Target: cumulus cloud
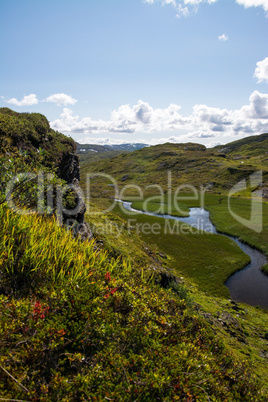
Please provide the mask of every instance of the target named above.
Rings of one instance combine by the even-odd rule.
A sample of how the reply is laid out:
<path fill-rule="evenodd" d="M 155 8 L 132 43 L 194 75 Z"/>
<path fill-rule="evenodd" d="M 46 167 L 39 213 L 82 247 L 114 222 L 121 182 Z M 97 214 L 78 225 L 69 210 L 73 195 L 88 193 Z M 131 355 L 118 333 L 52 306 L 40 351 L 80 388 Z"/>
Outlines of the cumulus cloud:
<path fill-rule="evenodd" d="M 78 101 L 69 95 L 62 93 L 56 93 L 58 94 L 53 94 L 43 100 L 46 102 L 50 102 L 55 103 L 59 106 L 75 105 L 74 104 Z"/>
<path fill-rule="evenodd" d="M 172 5 L 176 9 L 177 13 L 177 17 L 185 16 L 189 15 L 191 11 L 197 11 L 199 6 L 203 3 L 212 4 L 216 3 L 219 0 L 142 0 L 149 4 L 154 4 L 159 2 L 163 5 Z M 252 7 L 256 7 L 261 6 L 267 13 L 268 9 L 268 4 L 267 0 L 235 0 L 238 4 L 243 6 L 246 8 Z"/>
<path fill-rule="evenodd" d="M 268 1 L 266 0 L 236 0 L 237 3 L 244 6 L 245 8 L 254 7 L 259 7 L 257 6 L 263 7 L 263 8 L 267 13 L 268 9 Z"/>
<path fill-rule="evenodd" d="M 258 83 L 264 82 L 268 83 L 268 58 L 267 56 L 264 60 L 257 62 L 257 66 L 254 73 L 254 77 L 258 79 Z"/>
<path fill-rule="evenodd" d="M 18 106 L 29 106 L 33 105 L 38 104 L 38 100 L 35 94 L 29 94 L 31 95 L 24 96 L 22 100 L 20 100 L 20 101 L 15 98 L 12 98 L 6 101 L 7 103 L 12 104 Z"/>
<path fill-rule="evenodd" d="M 218 37 L 219 40 L 224 42 L 228 40 L 229 39 L 227 35 L 225 34 L 223 34 L 219 36 Z"/>
<path fill-rule="evenodd" d="M 90 117 L 87 117 L 80 119 L 79 116 L 73 114 L 72 110 L 68 108 L 64 108 L 62 113 L 59 119 L 57 119 L 51 123 L 52 128 L 61 132 L 65 132 L 66 133 L 71 132 L 88 134 L 86 133 L 93 133 L 103 131 L 109 131 L 109 123 L 104 121 L 100 120 L 93 121 Z"/>
<path fill-rule="evenodd" d="M 212 107 L 202 104 L 195 105 L 192 110 L 192 113 L 187 116 L 182 115 L 180 105 L 172 104 L 165 108 L 154 108 L 148 103 L 141 100 L 135 105 L 122 105 L 111 113 L 109 121 L 95 120 L 90 117 L 85 117 L 81 118 L 73 113 L 71 109 L 65 108 L 59 118 L 51 123 L 52 128 L 65 133 L 74 133 L 97 135 L 99 136 L 116 134 L 125 135 L 141 133 L 153 133 L 170 132 L 172 135 L 163 142 L 170 141 L 179 142 L 189 140 L 195 140 L 199 141 L 203 139 L 212 138 L 218 140 L 225 136 L 229 137 L 237 136 L 241 137 L 268 131 L 268 94 L 263 94 L 258 91 L 254 91 L 249 98 L 249 103 L 236 110 L 232 110 Z M 162 141 L 158 138 L 157 143 Z M 174 131 L 178 134 L 174 136 Z"/>
<path fill-rule="evenodd" d="M 251 95 L 249 99 L 251 103 L 247 106 L 245 106 L 240 110 L 244 113 L 245 117 L 245 118 L 256 119 L 268 119 L 268 94 L 262 94 L 258 91 L 254 91 Z"/>
<path fill-rule="evenodd" d="M 99 138 L 87 136 L 79 140 L 78 139 L 79 144 L 96 144 L 105 146 L 106 145 L 114 145 L 129 144 L 134 142 L 137 143 L 148 144 L 152 141 L 146 141 L 143 139 L 138 139 L 134 141 L 125 140 L 119 139 L 115 139 L 108 137 L 97 137 Z"/>

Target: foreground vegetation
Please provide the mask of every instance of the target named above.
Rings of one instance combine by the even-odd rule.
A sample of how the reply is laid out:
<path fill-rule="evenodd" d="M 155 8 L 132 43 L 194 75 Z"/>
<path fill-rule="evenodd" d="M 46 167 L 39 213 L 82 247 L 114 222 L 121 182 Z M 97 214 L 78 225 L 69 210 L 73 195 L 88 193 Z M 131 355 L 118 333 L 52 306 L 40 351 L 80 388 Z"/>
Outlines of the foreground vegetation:
<path fill-rule="evenodd" d="M 73 239 L 69 233 L 58 227 L 55 221 L 34 216 L 18 216 L 2 205 L 0 211 L 3 224 L 1 231 L 1 333 L 0 337 L 1 359 L 1 397 L 40 400 L 98 400 L 106 398 L 121 400 L 162 400 L 201 399 L 222 400 L 230 397 L 236 400 L 250 400 L 254 397 L 261 399 L 260 386 L 251 375 L 246 363 L 236 362 L 186 297 L 182 299 L 177 288 L 164 290 L 149 280 L 150 272 L 145 271 L 143 279 L 138 270 L 133 270 L 130 265 L 122 260 L 114 260 L 106 253 L 95 248 L 93 242 L 85 245 Z"/>

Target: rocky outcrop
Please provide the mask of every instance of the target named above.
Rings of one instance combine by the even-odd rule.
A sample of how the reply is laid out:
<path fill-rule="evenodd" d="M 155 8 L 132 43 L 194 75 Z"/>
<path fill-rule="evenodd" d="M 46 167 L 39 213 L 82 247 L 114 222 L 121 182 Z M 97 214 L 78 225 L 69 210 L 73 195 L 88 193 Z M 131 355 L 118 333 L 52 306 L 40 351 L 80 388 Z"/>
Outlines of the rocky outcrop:
<path fill-rule="evenodd" d="M 72 232 L 75 237 L 79 238 L 79 240 L 84 241 L 90 240 L 93 236 L 91 231 L 89 225 L 85 222 L 84 217 L 86 210 L 86 206 L 84 200 L 83 193 L 79 185 L 80 175 L 80 169 L 78 156 L 73 153 L 69 153 L 63 154 L 60 164 L 57 171 L 58 175 L 62 180 L 66 181 L 75 195 L 76 207 L 71 211 L 69 213 L 63 212 L 63 222 Z"/>
<path fill-rule="evenodd" d="M 68 184 L 70 188 L 75 195 L 75 204 L 76 204 L 75 208 L 69 211 L 63 211 L 63 222 L 67 227 L 67 228 L 71 230 L 73 234 L 73 236 L 79 238 L 79 240 L 84 241 L 90 240 L 93 236 L 92 232 L 87 222 L 85 222 L 84 217 L 86 210 L 86 206 L 84 200 L 83 193 L 79 185 L 79 182 L 77 178 L 74 178 L 72 182 Z"/>
<path fill-rule="evenodd" d="M 68 183 L 73 183 L 74 180 L 80 181 L 80 172 L 79 161 L 78 156 L 73 153 L 68 152 L 63 154 L 59 165 L 57 171 L 58 176 L 62 179 Z"/>

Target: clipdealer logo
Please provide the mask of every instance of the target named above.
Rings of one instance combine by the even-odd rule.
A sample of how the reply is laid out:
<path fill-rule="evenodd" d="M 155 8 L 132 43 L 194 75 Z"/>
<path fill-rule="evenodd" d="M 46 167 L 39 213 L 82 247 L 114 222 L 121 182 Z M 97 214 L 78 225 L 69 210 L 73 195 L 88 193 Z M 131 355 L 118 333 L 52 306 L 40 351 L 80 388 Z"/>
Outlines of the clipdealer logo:
<path fill-rule="evenodd" d="M 120 188 L 116 180 L 110 175 L 103 173 L 93 173 L 87 175 L 86 188 L 85 196 L 82 192 L 81 188 L 74 184 L 58 185 L 53 184 L 54 175 L 45 173 L 41 171 L 36 174 L 27 172 L 16 175 L 8 182 L 6 189 L 6 200 L 9 207 L 14 211 L 20 214 L 28 214 L 35 213 L 42 214 L 55 211 L 59 222 L 63 222 L 63 216 L 71 216 L 79 210 L 81 202 L 85 199 L 88 213 L 94 215 L 104 214 L 113 210 L 117 204 L 127 215 L 132 216 L 136 214 L 131 209 L 127 210 L 123 207 L 123 204 L 118 202 L 126 197 L 129 189 L 137 195 L 131 199 L 143 202 L 143 209 L 147 210 L 148 203 L 153 202 L 157 199 L 159 204 L 159 211 L 155 212 L 161 214 L 161 205 L 166 204 L 167 212 L 170 216 L 175 209 L 178 216 L 182 216 L 184 212 L 182 211 L 180 202 L 194 201 L 201 208 L 205 208 L 205 194 L 208 188 L 204 187 L 197 188 L 189 184 L 184 184 L 174 189 L 172 185 L 172 172 L 167 172 L 167 188 L 166 192 L 159 184 L 150 184 L 143 189 L 139 186 L 134 184 L 129 184 Z M 235 220 L 245 227 L 258 233 L 262 232 L 263 226 L 263 208 L 262 195 L 259 190 L 257 194 L 256 189 L 263 185 L 263 171 L 258 171 L 234 185 L 228 194 L 228 211 Z M 100 178 L 105 182 L 104 187 L 113 189 L 113 199 L 109 207 L 105 210 L 96 211 L 92 210 L 89 202 L 94 191 L 91 188 L 91 181 Z M 20 181 L 34 184 L 32 191 L 36 192 L 37 202 L 36 208 L 32 209 L 20 208 L 13 199 L 13 193 L 16 186 Z M 250 216 L 248 219 L 240 215 L 236 206 L 236 210 L 232 204 L 232 199 L 237 197 L 244 191 L 250 192 Z M 78 202 L 74 209 L 70 210 L 66 209 L 63 204 L 64 195 L 70 190 L 74 191 L 77 194 Z M 153 190 L 159 194 L 144 198 L 144 190 Z M 146 224 L 146 230 L 148 230 L 148 224 Z M 169 228 L 169 232 L 175 229 Z"/>
<path fill-rule="evenodd" d="M 263 184 L 263 171 L 259 171 L 254 173 L 250 176 L 248 180 L 244 179 L 235 185 L 230 191 L 228 197 L 228 207 L 229 211 L 235 220 L 239 222 L 242 225 L 258 233 L 262 232 L 263 226 L 263 204 L 261 194 L 258 196 L 254 190 Z M 250 217 L 251 218 L 247 219 L 241 216 L 233 211 L 231 203 L 232 197 L 246 190 L 251 190 L 251 204 Z"/>

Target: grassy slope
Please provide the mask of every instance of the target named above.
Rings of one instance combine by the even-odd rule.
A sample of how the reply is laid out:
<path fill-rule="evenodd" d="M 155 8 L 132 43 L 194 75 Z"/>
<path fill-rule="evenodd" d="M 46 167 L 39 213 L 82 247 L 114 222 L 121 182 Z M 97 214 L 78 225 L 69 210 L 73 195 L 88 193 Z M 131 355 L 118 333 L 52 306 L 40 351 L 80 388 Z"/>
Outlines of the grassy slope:
<path fill-rule="evenodd" d="M 125 144 L 109 146 L 104 146 L 93 144 L 82 144 L 76 143 L 77 147 L 77 154 L 80 160 L 80 165 L 82 168 L 90 163 L 94 163 L 100 160 L 107 159 L 118 156 L 123 153 L 133 152 L 133 151 L 144 147 L 144 144 Z"/>
<path fill-rule="evenodd" d="M 3 204 L 0 209 L 1 221 L 0 254 L 1 284 L 7 290 L 0 296 L 0 343 L 1 357 L 0 361 L 1 397 L 6 399 L 41 400 L 49 401 L 60 400 L 90 400 L 93 396 L 97 401 L 106 398 L 120 400 L 202 400 L 208 397 L 212 400 L 265 400 L 267 393 L 262 384 L 252 377 L 250 367 L 233 357 L 215 335 L 210 326 L 190 302 L 180 297 L 178 290 L 165 290 L 143 279 L 141 273 L 122 260 L 114 260 L 104 251 L 97 251 L 92 242 L 86 245 L 73 240 L 69 233 L 59 228 L 53 220 L 32 216 L 19 216 L 10 212 Z M 39 252 L 40 240 L 45 254 Z"/>
<path fill-rule="evenodd" d="M 61 167 L 63 171 L 65 166 L 61 166 L 62 163 L 66 165 L 64 158 L 74 154 L 76 149 L 76 145 L 73 139 L 51 129 L 48 120 L 42 114 L 36 113 L 17 113 L 8 108 L 0 108 L 0 155 L 6 154 L 10 156 L 18 157 L 24 154 L 30 163 L 36 162 L 39 165 L 42 153 L 42 163 L 50 168 L 57 168 Z"/>
<path fill-rule="evenodd" d="M 264 204 L 264 230 L 258 234 L 244 228 L 229 214 L 227 206 L 227 199 L 224 194 L 228 188 L 258 169 L 267 170 L 267 134 L 250 140 L 245 139 L 237 142 L 227 149 L 217 149 L 204 151 L 200 149 L 181 150 L 182 146 L 175 146 L 168 144 L 143 150 L 127 155 L 123 155 L 93 167 L 89 166 L 84 172 L 93 170 L 108 173 L 115 176 L 119 181 L 124 176 L 128 175 L 127 181 L 119 185 L 134 183 L 143 186 L 155 183 L 161 184 L 167 190 L 167 168 L 172 170 L 173 188 L 182 183 L 188 182 L 198 185 L 210 182 L 215 182 L 214 192 L 222 192 L 223 195 L 206 194 L 206 207 L 211 213 L 212 219 L 217 226 L 218 230 L 241 237 L 245 241 L 268 254 L 267 243 L 267 204 Z M 144 241 L 149 242 L 151 247 L 158 247 L 159 252 L 165 252 L 169 255 L 165 262 L 167 266 L 176 267 L 179 273 L 184 275 L 184 280 L 194 299 L 199 303 L 210 323 L 240 359 L 245 355 L 249 356 L 254 371 L 267 378 L 267 362 L 265 358 L 267 351 L 267 342 L 265 338 L 265 332 L 267 325 L 267 313 L 253 308 L 233 305 L 226 299 L 211 297 L 209 292 L 215 293 L 215 287 L 210 282 L 212 278 L 217 281 L 219 293 L 224 280 L 208 270 L 198 269 L 196 265 L 201 268 L 200 261 L 196 264 L 190 264 L 191 258 L 197 259 L 201 252 L 203 257 L 212 259 L 209 252 L 205 251 L 202 244 L 193 247 L 193 243 L 188 245 L 197 256 L 191 254 L 183 260 L 177 252 L 178 249 L 185 251 L 184 245 L 186 240 L 180 241 L 171 236 L 169 240 L 164 237 L 149 235 L 143 237 Z M 250 202 L 245 199 L 234 198 L 231 203 L 233 211 L 245 218 L 250 218 Z M 114 195 L 113 190 L 105 188 L 105 184 L 99 182 L 94 188 L 98 194 L 103 194 L 107 197 Z M 155 200 L 147 205 L 149 210 L 167 213 L 165 206 Z M 180 205 L 184 215 L 188 211 L 187 207 L 198 206 L 196 201 L 189 202 L 184 200 Z M 238 323 L 226 323 L 226 312 L 232 313 Z M 223 261 L 228 253 L 226 248 L 221 257 L 217 256 L 217 261 Z M 241 339 L 239 335 L 242 326 L 246 338 Z M 149 193 L 159 193 L 158 189 L 150 188 Z M 143 209 L 141 203 L 135 202 L 134 207 Z M 225 266 L 224 270 L 226 275 L 231 268 Z M 176 210 L 172 208 L 171 213 L 176 215 Z M 207 293 L 203 293 L 202 286 L 206 289 Z M 236 258 L 241 263 L 241 255 Z M 137 194 L 136 190 L 132 192 L 133 196 Z M 224 244 L 219 244 L 221 251 Z M 177 157 L 180 151 L 182 156 Z M 178 248 L 174 249 L 175 242 Z M 120 216 L 125 215 L 120 212 Z"/>
<path fill-rule="evenodd" d="M 206 252 L 211 260 L 211 265 L 215 267 L 219 265 L 224 271 L 223 275 L 228 275 L 228 271 L 233 270 L 233 265 L 226 267 L 226 258 L 234 258 L 231 248 L 224 246 L 219 240 L 220 236 L 218 236 L 218 251 L 216 251 L 217 262 L 208 248 L 210 244 L 200 244 L 199 251 L 195 245 L 193 253 L 187 255 L 184 248 L 186 240 L 178 236 L 177 239 L 170 237 L 170 243 L 162 236 L 145 235 L 143 239 L 148 247 L 154 250 L 153 256 L 158 257 L 167 269 L 173 268 L 177 268 L 177 275 L 183 275 L 183 279 L 179 279 L 181 283 L 186 285 L 192 299 L 199 304 L 201 314 L 208 320 L 209 324 L 221 338 L 228 347 L 235 355 L 237 359 L 242 360 L 246 357 L 250 362 L 253 371 L 265 379 L 267 378 L 267 359 L 268 345 L 265 336 L 268 323 L 268 315 L 265 311 L 248 306 L 234 304 L 227 298 L 218 297 L 221 290 L 223 277 L 215 275 L 215 271 L 206 265 L 207 257 Z M 114 246 L 118 244 L 118 237 L 122 237 L 125 244 L 123 248 L 125 255 L 133 247 L 133 254 L 137 253 L 137 247 L 142 248 L 142 243 L 134 241 L 132 245 L 130 239 L 136 239 L 136 231 L 128 232 L 126 230 L 120 234 L 120 228 L 115 239 L 110 239 L 109 242 L 114 242 Z M 115 221 L 115 217 L 120 215 L 122 219 L 130 217 L 118 210 L 103 215 L 103 219 L 109 219 L 108 214 Z M 205 260 L 199 261 L 195 264 L 191 263 L 191 259 L 198 260 L 200 252 Z M 241 264 L 243 257 L 238 249 L 237 263 Z M 162 221 L 153 217 L 153 223 Z M 105 236 L 99 235 L 104 241 L 106 244 Z M 186 263 L 191 273 L 186 271 Z M 219 284 L 215 285 L 215 280 L 220 280 Z M 217 236 L 210 236 L 216 241 Z M 177 247 L 175 253 L 173 246 Z M 224 294 L 226 289 L 222 288 Z M 206 242 L 208 239 L 201 239 Z M 168 254 L 165 257 L 164 251 Z M 191 242 L 188 246 L 192 247 Z M 184 253 L 184 259 L 181 257 Z M 125 226 L 127 228 L 127 220 Z M 217 297 L 213 296 L 217 293 Z M 183 253 L 178 253 L 179 250 Z"/>
<path fill-rule="evenodd" d="M 109 159 L 113 157 L 117 156 L 123 153 L 122 151 L 110 150 L 106 150 L 108 151 L 100 151 L 96 152 L 92 151 L 87 151 L 86 153 L 82 152 L 77 152 L 78 157 L 79 155 L 80 164 L 81 168 L 88 165 L 88 163 L 94 163 L 104 159 Z"/>

